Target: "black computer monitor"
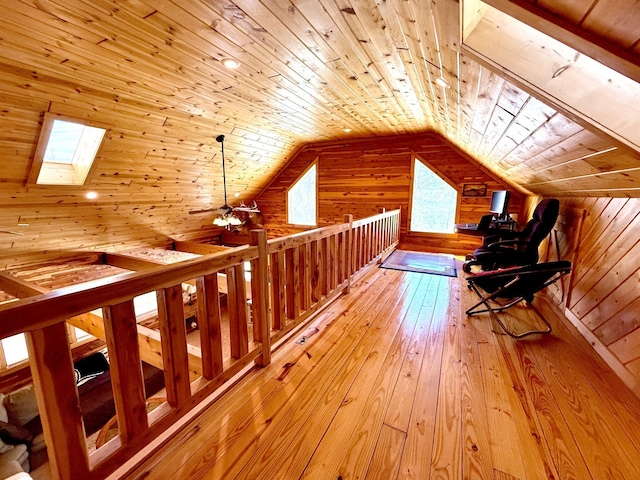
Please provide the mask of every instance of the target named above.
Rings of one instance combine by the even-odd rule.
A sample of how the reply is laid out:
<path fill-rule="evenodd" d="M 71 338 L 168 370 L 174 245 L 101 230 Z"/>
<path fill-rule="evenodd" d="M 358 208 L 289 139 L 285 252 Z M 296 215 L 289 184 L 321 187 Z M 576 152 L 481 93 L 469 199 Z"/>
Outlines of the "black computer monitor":
<path fill-rule="evenodd" d="M 497 215 L 498 219 L 507 219 L 508 213 L 509 191 L 505 190 L 492 191 L 490 208 L 490 212 Z"/>

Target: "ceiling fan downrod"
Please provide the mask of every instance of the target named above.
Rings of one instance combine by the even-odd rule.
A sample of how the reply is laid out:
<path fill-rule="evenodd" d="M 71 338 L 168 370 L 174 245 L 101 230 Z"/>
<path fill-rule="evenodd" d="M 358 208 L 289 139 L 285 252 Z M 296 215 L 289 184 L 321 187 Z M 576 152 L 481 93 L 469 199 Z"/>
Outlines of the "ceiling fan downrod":
<path fill-rule="evenodd" d="M 223 208 L 228 208 L 227 200 L 226 177 L 225 165 L 224 146 L 225 135 L 222 134 L 216 137 L 217 142 L 221 143 L 222 166 L 223 174 L 223 183 L 224 203 Z"/>

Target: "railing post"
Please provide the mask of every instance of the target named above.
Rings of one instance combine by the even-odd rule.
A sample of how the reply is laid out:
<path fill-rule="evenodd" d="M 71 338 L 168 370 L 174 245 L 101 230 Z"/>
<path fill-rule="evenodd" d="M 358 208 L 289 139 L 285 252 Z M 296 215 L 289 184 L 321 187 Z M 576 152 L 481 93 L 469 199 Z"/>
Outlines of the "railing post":
<path fill-rule="evenodd" d="M 352 254 L 353 234 L 352 230 L 353 226 L 353 215 L 349 214 L 344 214 L 344 223 L 348 223 L 349 227 L 347 232 L 346 251 L 347 256 L 346 267 L 346 286 L 344 289 L 344 293 L 350 293 L 351 286 L 352 264 Z"/>
<path fill-rule="evenodd" d="M 61 322 L 26 334 L 31 370 L 48 453 L 53 480 L 83 480 L 89 476 L 88 456 L 85 441 L 85 437 L 71 355 L 68 342 L 65 323 Z"/>
<path fill-rule="evenodd" d="M 252 261 L 251 277 L 252 295 L 252 303 L 254 315 L 253 323 L 254 333 L 254 339 L 261 342 L 262 346 L 262 354 L 256 360 L 257 365 L 263 367 L 269 364 L 271 360 L 271 338 L 268 317 L 268 266 L 267 235 L 265 230 L 252 230 L 250 233 L 250 245 L 258 247 L 258 258 Z"/>

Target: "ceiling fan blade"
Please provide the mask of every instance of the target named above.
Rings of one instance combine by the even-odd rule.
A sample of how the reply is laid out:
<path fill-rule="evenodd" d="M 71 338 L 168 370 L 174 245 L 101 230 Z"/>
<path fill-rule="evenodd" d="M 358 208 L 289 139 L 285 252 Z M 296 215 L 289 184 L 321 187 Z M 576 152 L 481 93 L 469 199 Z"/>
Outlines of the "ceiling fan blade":
<path fill-rule="evenodd" d="M 197 214 L 208 213 L 216 211 L 218 209 L 210 208 L 208 209 L 195 210 L 191 210 L 187 213 L 192 214 Z"/>

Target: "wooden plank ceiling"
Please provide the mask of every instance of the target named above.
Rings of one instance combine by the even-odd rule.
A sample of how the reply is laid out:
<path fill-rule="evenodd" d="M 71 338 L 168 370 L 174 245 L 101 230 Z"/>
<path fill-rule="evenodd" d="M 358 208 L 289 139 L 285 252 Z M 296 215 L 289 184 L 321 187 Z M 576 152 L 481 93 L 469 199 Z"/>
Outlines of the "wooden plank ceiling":
<path fill-rule="evenodd" d="M 460 53 L 461 23 L 471 30 L 485 8 L 477 1 L 367 0 L 130 0 L 18 0 L 1 2 L 0 55 L 0 231 L 19 231 L 18 223 L 30 223 L 23 236 L 0 234 L 0 248 L 28 251 L 83 237 L 82 241 L 71 242 L 76 249 L 127 242 L 133 231 L 141 242 L 180 234 L 190 238 L 210 230 L 210 215 L 189 215 L 188 210 L 216 207 L 223 203 L 219 134 L 226 134 L 227 182 L 230 202 L 251 201 L 306 142 L 409 133 L 434 130 L 480 161 L 498 175 L 537 194 L 640 196 L 640 155 L 571 111 L 558 111 L 532 95 L 528 86 L 511 84 L 493 70 Z M 85 187 L 49 187 L 25 185 L 44 115 L 46 111 L 97 121 L 111 126 L 94 174 Z M 613 0 L 524 3 L 526 8 L 545 9 L 618 50 L 623 49 L 638 62 L 638 7 Z M 238 60 L 241 67 L 231 71 L 221 64 L 226 57 Z M 101 195 L 90 202 L 81 196 L 89 188 Z M 447 80 L 450 89 L 434 83 L 439 76 Z"/>

